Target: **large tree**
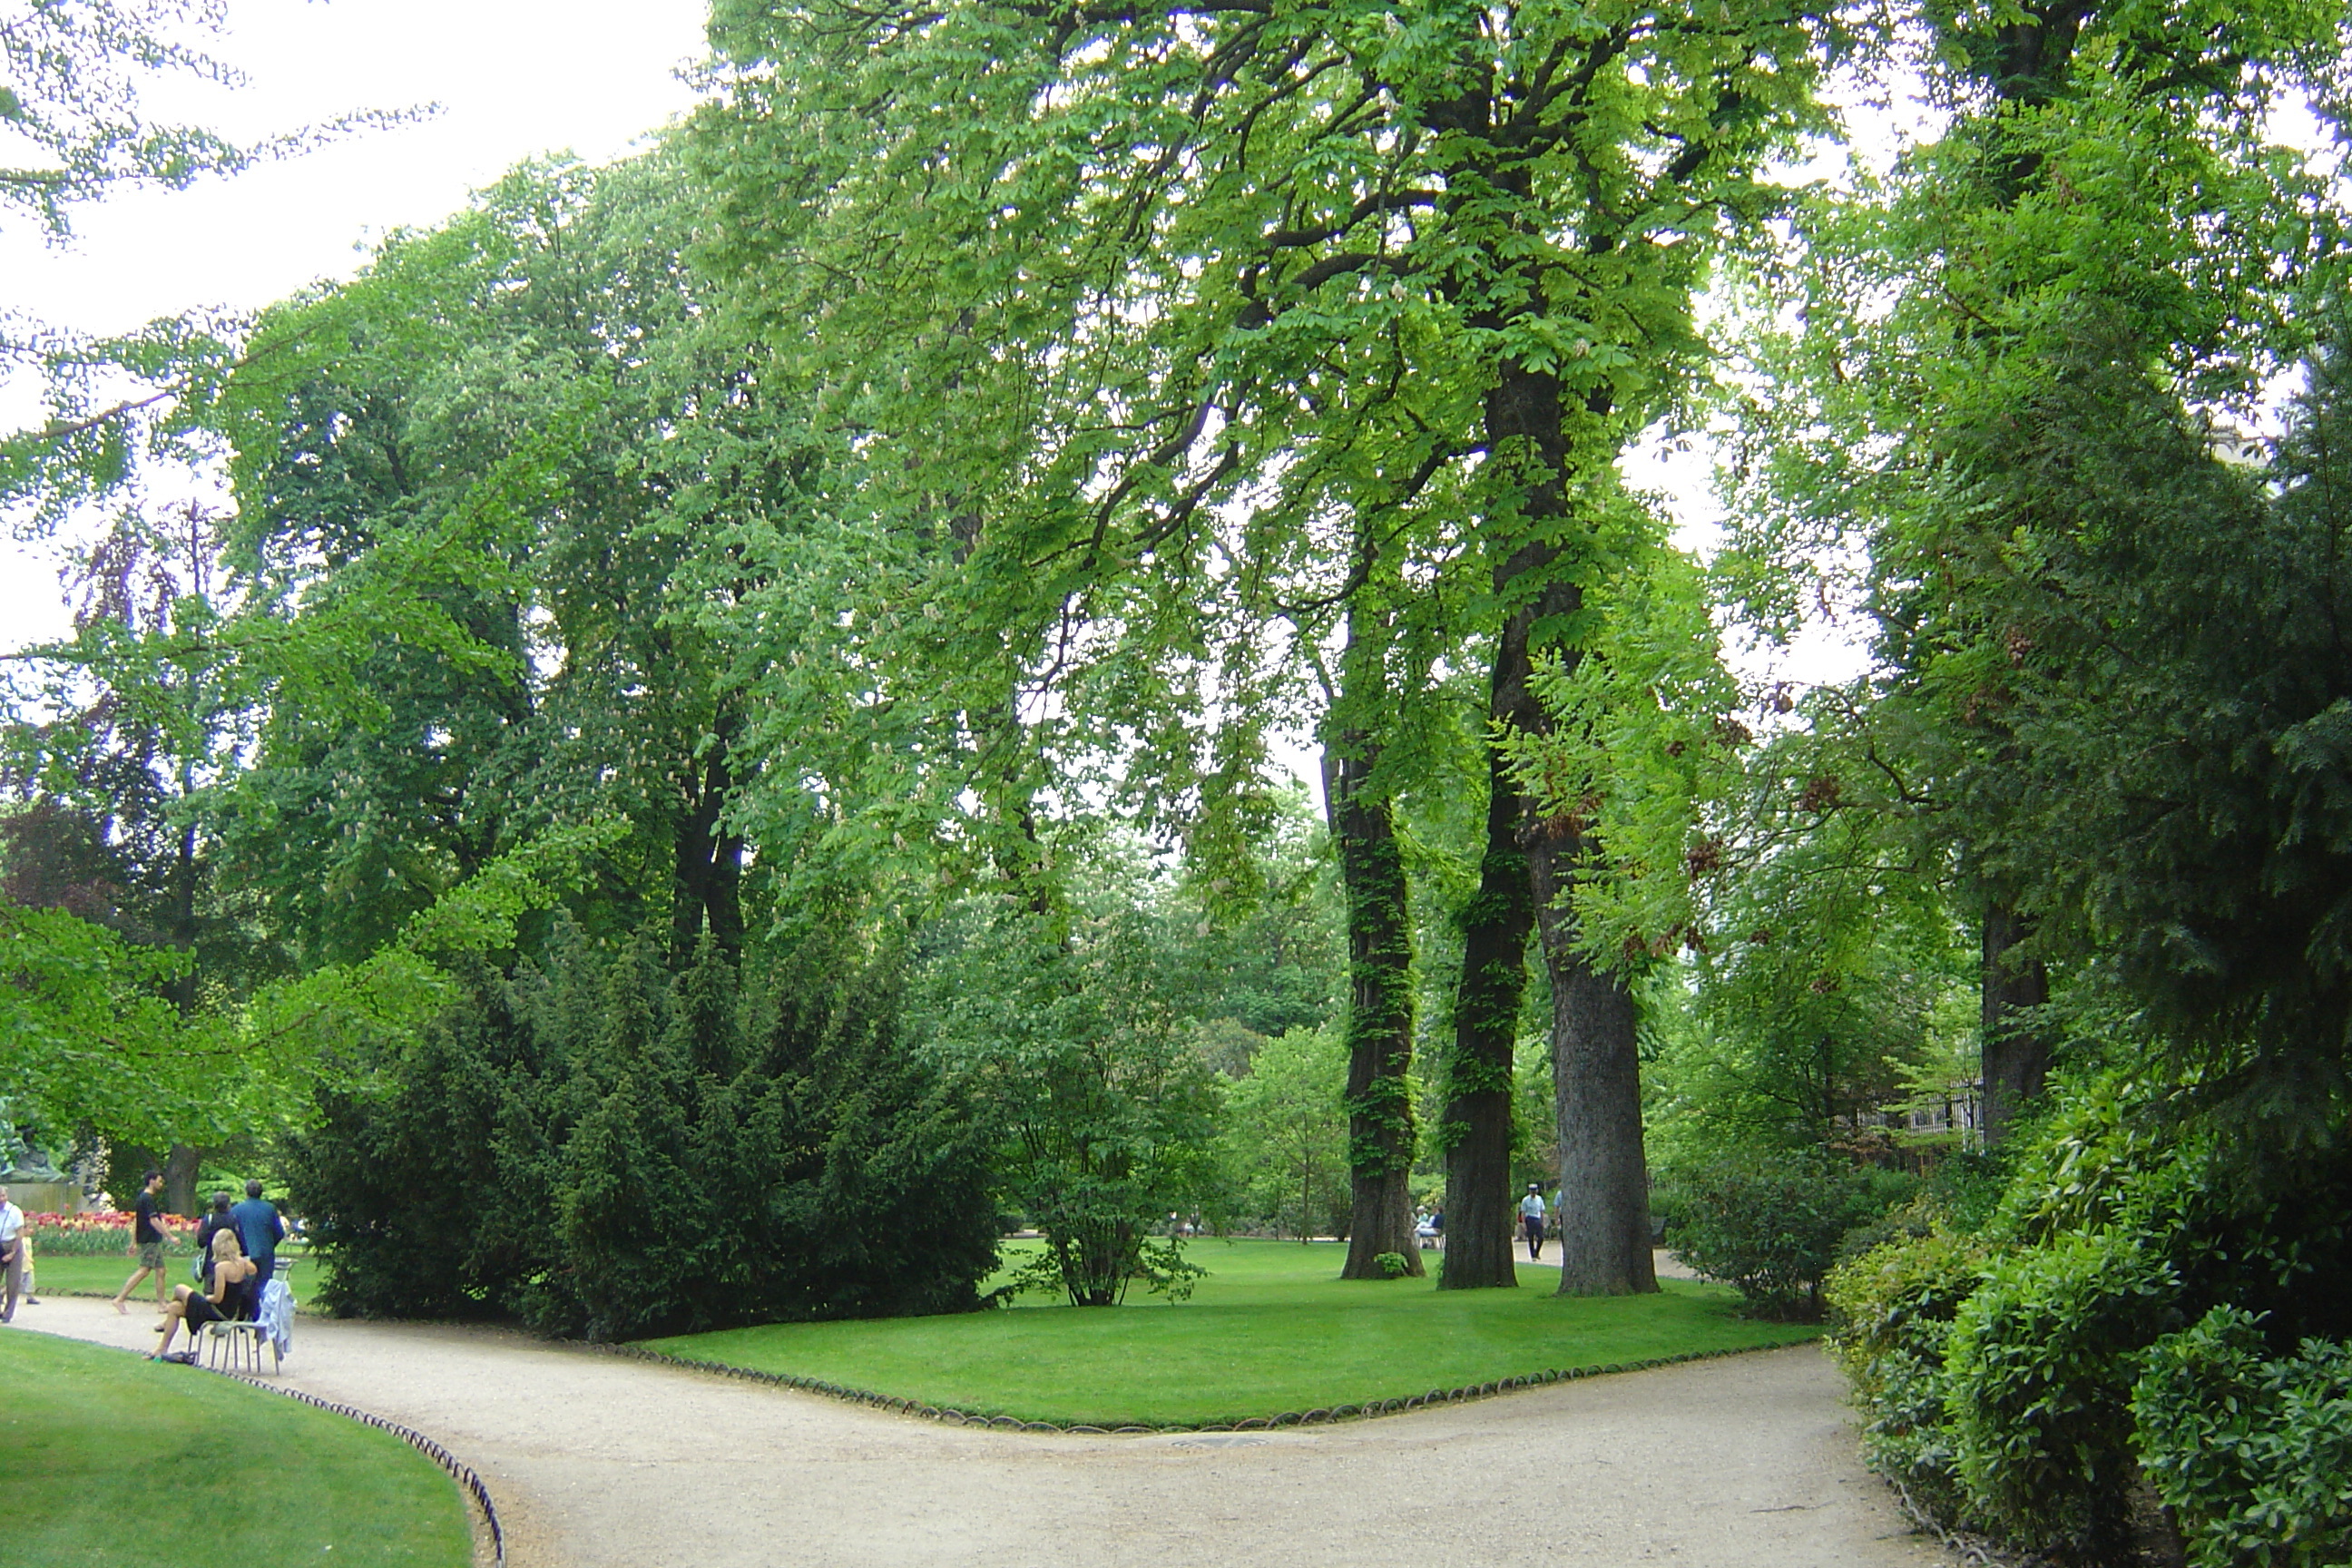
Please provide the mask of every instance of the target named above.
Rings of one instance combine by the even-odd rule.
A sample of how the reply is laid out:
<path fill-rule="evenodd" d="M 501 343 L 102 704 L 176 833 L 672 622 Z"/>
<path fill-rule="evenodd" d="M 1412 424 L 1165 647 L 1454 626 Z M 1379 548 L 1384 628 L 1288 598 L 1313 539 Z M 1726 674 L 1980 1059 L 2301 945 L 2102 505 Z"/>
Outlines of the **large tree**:
<path fill-rule="evenodd" d="M 1219 742 L 1260 693 L 1266 660 L 1244 654 L 1281 602 L 1346 605 L 1382 556 L 1444 606 L 1454 637 L 1486 650 L 1495 739 L 1543 722 L 1525 688 L 1543 649 L 1573 654 L 1615 452 L 1660 405 L 1696 351 L 1689 308 L 1711 235 L 1767 207 L 1756 168 L 1805 118 L 1821 37 L 1804 6 L 1758 5 L 1705 16 L 1530 5 L 1476 14 L 1326 5 L 1283 12 L 1214 3 L 1041 15 L 1021 6 L 718 8 L 712 37 L 733 69 L 701 141 L 723 205 L 710 255 L 740 280 L 737 295 L 868 452 L 860 503 L 908 541 L 925 616 L 947 655 L 887 700 L 959 715 L 976 752 L 1116 756 L 1131 780 Z M 1541 827 L 1498 760 L 1481 892 L 1468 910 L 1447 1132 L 1456 1164 L 1448 1283 L 1508 1283 L 1508 1070 L 1530 928 L 1592 847 Z M 1609 1291 L 1648 1285 L 1630 1004 L 1557 925 L 1543 949 L 1565 1004 L 1563 1104 L 1602 1176 L 1586 1199 L 1607 1207 L 1572 1254 L 1570 1288 Z M 1397 1059 L 1385 1026 L 1357 1035 L 1366 1130 L 1353 1142 L 1360 1182 L 1389 1184 Z M 1246 741 L 1176 772 L 1204 785 L 1248 764 Z M 1012 769 L 1002 832 L 1021 832 L 1039 787 Z"/>
<path fill-rule="evenodd" d="M 2042 408 L 2061 378 L 2132 379 L 2178 406 L 2246 413 L 2263 382 L 2307 342 L 2292 307 L 2325 243 L 2316 185 L 2293 155 L 2264 142 L 2272 110 L 2336 69 L 2335 12 L 2290 3 L 2229 14 L 2071 1 L 2001 13 L 1968 7 L 1927 17 L 1930 54 L 1915 64 L 1948 123 L 1853 200 L 1827 202 L 1808 229 L 1814 248 L 1799 353 L 1758 426 L 1771 443 L 1748 516 L 1818 552 L 1832 537 L 1862 546 L 1843 558 L 1869 563 L 1857 593 L 1877 620 L 1880 669 L 1849 705 L 1872 713 L 1873 746 L 1912 791 L 1898 809 L 1937 827 L 1979 932 L 1982 1070 L 1987 1136 L 1997 1142 L 2039 1090 L 2052 1060 L 2052 960 L 2067 956 L 2073 938 L 2041 926 L 2041 863 L 2004 850 L 2002 821 L 2032 805 L 2011 710 L 2012 674 L 2030 659 L 2033 639 L 2000 602 L 2034 522 Z"/>

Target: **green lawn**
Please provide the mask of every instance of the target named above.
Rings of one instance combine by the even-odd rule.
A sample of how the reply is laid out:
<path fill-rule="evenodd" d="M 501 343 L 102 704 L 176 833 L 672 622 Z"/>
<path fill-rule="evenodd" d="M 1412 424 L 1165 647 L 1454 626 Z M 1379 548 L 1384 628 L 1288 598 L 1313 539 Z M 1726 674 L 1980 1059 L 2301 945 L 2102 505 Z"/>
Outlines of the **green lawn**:
<path fill-rule="evenodd" d="M 116 1255 L 98 1257 L 47 1256 L 37 1258 L 37 1284 L 42 1294 L 112 1296 L 137 1268 L 135 1260 Z M 313 1293 L 318 1279 L 314 1263 L 306 1259 L 286 1277 L 299 1299 L 307 1302 Z M 166 1284 L 192 1283 L 189 1257 L 166 1259 Z M 155 1295 L 154 1278 L 151 1275 L 142 1282 L 137 1296 L 152 1307 Z"/>
<path fill-rule="evenodd" d="M 1099 1425 L 1218 1422 L 1412 1395 L 1555 1369 L 1587 1368 L 1691 1352 L 1795 1342 L 1819 1331 L 1741 1319 L 1727 1289 L 1671 1280 L 1659 1297 L 1559 1299 L 1554 1270 L 1522 1266 L 1518 1290 L 1441 1292 L 1429 1280 L 1339 1281 L 1342 1245 L 1244 1241 L 1200 1243 L 1187 1254 L 1211 1269 L 1191 1301 L 1173 1305 L 1137 1293 L 1127 1306 L 1107 1310 L 1049 1306 L 945 1317 L 768 1326 L 646 1342 L 646 1348 L 690 1358 L 818 1379 L 895 1397 L 1028 1419 Z"/>
<path fill-rule="evenodd" d="M 124 1563 L 212 1563 L 223 1557 L 259 1564 L 325 1561 L 347 1568 L 467 1568 L 473 1550 L 465 1502 L 447 1475 L 396 1437 L 348 1419 L 193 1368 L 147 1362 L 120 1352 L 19 1330 L 0 1332 L 0 1510 L 6 1559 L 49 1568 L 116 1568 Z"/>

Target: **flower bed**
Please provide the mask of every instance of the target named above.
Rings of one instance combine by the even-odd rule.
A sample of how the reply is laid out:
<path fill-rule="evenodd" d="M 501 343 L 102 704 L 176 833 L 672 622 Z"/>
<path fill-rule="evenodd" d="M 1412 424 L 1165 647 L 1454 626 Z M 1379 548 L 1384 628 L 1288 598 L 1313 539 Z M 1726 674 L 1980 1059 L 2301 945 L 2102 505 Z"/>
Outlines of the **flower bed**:
<path fill-rule="evenodd" d="M 33 1239 L 36 1257 L 121 1256 L 130 1250 L 134 1216 L 128 1213 L 103 1213 L 75 1215 L 37 1213 L 26 1215 L 27 1229 Z M 166 1253 L 185 1257 L 191 1250 L 197 1222 L 178 1216 L 163 1215 L 157 1220 L 167 1239 Z"/>

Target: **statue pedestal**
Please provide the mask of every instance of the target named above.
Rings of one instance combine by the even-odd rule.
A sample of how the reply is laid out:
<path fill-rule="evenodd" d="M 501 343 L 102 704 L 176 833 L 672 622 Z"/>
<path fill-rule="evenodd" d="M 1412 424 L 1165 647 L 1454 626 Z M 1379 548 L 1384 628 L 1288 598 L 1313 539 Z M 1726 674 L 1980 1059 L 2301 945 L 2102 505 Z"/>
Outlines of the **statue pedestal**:
<path fill-rule="evenodd" d="M 79 1214 L 89 1207 L 79 1184 L 69 1181 L 50 1183 L 32 1182 L 6 1182 L 11 1202 L 26 1215 L 40 1213 Z"/>

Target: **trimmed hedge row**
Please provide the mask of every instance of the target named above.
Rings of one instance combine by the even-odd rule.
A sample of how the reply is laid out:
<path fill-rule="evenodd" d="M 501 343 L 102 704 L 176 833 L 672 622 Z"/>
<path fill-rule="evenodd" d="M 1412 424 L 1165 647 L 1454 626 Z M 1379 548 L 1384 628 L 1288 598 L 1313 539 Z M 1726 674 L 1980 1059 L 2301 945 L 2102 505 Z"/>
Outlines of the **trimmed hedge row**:
<path fill-rule="evenodd" d="M 1282 1413 L 1276 1415 L 1201 1423 L 1138 1423 L 1110 1426 L 1037 1421 L 929 1404 L 793 1374 L 765 1372 L 627 1345 L 599 1344 L 596 1349 L 632 1359 L 781 1387 L 953 1425 L 1072 1436 L 1136 1435 L 1243 1432 L 1398 1415 L 1442 1404 L 1455 1404 L 1581 1378 L 1656 1369 L 1676 1364 L 1786 1348 L 1793 1342 L 1697 1351 L 1636 1361 L 1547 1371 L 1412 1396 Z"/>

